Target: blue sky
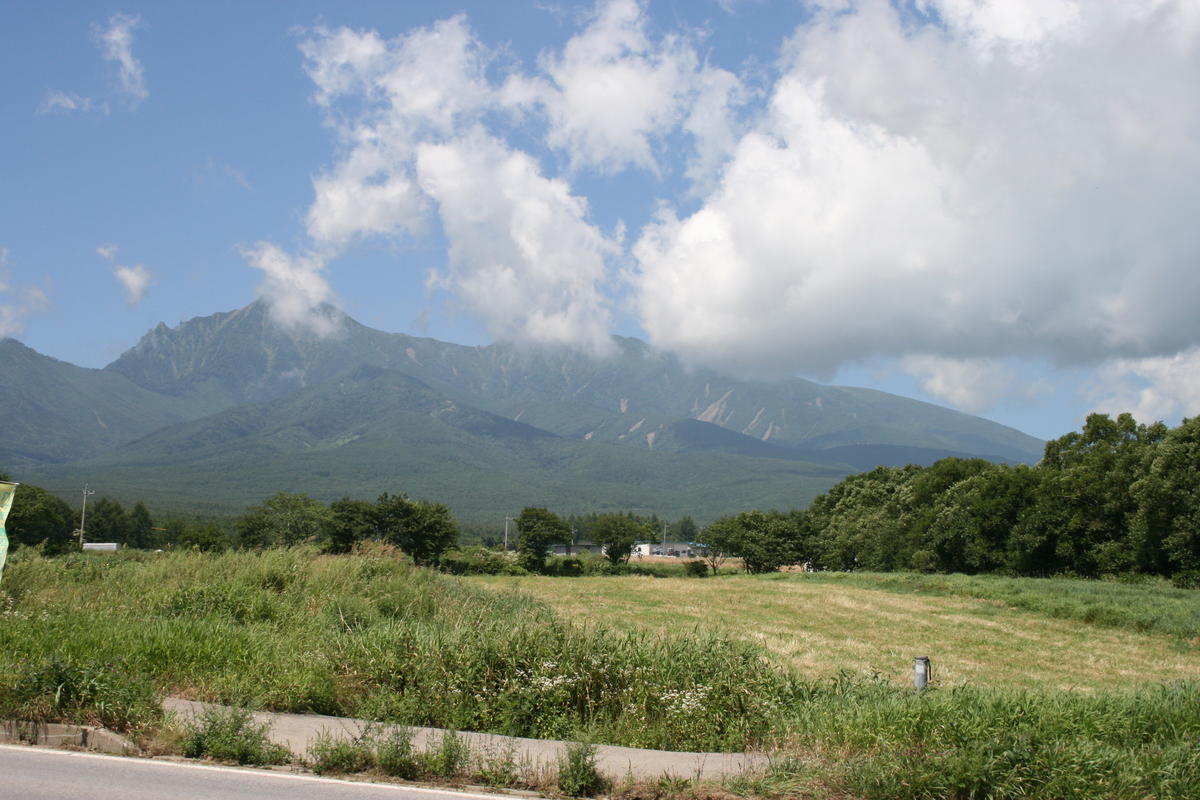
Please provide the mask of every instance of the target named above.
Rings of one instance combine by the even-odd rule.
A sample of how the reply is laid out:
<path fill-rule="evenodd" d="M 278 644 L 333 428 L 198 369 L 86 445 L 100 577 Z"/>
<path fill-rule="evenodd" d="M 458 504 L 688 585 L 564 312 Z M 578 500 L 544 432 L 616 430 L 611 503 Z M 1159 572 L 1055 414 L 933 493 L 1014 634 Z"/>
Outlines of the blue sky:
<path fill-rule="evenodd" d="M 964 409 L 1048 438 L 1075 428 L 1089 410 L 1133 411 L 1146 420 L 1195 414 L 1200 396 L 1200 99 L 1200 8 L 1191 0 L 948 0 L 802 2 L 605 0 L 599 3 L 285 2 L 14 2 L 0 12 L 0 332 L 70 363 L 103 367 L 160 320 L 170 324 L 268 298 L 279 323 L 328 335 L 313 307 L 331 301 L 366 325 L 471 344 L 503 339 L 605 351 L 608 333 L 640 336 L 697 364 L 759 376 L 795 375 L 880 388 Z"/>

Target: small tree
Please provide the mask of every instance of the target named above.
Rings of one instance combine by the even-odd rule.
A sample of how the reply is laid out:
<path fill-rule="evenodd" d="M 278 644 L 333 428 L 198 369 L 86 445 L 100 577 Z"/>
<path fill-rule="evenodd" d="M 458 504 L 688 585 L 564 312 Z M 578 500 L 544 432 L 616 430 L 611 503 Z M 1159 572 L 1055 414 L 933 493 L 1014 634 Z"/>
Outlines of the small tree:
<path fill-rule="evenodd" d="M 229 535 L 219 526 L 213 522 L 187 524 L 177 520 L 167 523 L 167 535 L 177 548 L 187 550 L 195 549 L 204 552 L 222 552 L 228 549 L 230 545 Z"/>
<path fill-rule="evenodd" d="M 86 529 L 85 534 L 87 541 L 115 542 L 131 546 L 131 527 L 129 517 L 121 503 L 108 497 L 102 497 L 88 508 L 86 518 Z"/>
<path fill-rule="evenodd" d="M 545 508 L 533 507 L 525 507 L 516 520 L 516 526 L 519 534 L 518 555 L 518 563 L 525 569 L 536 572 L 544 570 L 547 551 L 551 544 L 570 542 L 571 534 L 570 527 L 559 517 Z"/>
<path fill-rule="evenodd" d="M 144 549 L 154 547 L 158 542 L 151 515 L 144 503 L 139 501 L 131 510 L 128 515 L 128 522 L 126 546 Z"/>
<path fill-rule="evenodd" d="M 328 550 L 334 553 L 348 553 L 357 542 L 367 540 L 377 533 L 375 506 L 369 501 L 344 497 L 330 504 L 332 520 Z"/>
<path fill-rule="evenodd" d="M 412 501 L 402 494 L 394 495 L 384 493 L 376 502 L 374 515 L 376 529 L 385 541 L 395 545 L 408 554 L 419 564 L 435 564 L 446 550 L 454 546 L 458 537 L 457 523 L 445 505 L 423 501 Z"/>
<path fill-rule="evenodd" d="M 443 553 L 457 544 L 459 531 L 457 523 L 448 508 L 443 504 L 424 501 L 415 501 L 409 524 L 409 553 L 417 564 L 437 564 Z"/>
<path fill-rule="evenodd" d="M 795 534 L 787 517 L 776 512 L 750 511 L 716 521 L 704 531 L 706 550 L 711 553 L 714 549 L 725 555 L 733 555 L 742 559 L 747 572 L 752 573 L 772 572 L 795 560 Z M 711 567 L 714 562 L 706 557 Z"/>
<path fill-rule="evenodd" d="M 735 546 L 736 533 L 733 528 L 730 518 L 723 518 L 709 525 L 701 534 L 703 553 L 704 560 L 715 575 L 727 559 Z"/>
<path fill-rule="evenodd" d="M 328 539 L 333 520 L 333 516 L 328 507 L 307 495 L 281 492 L 269 498 L 260 505 L 249 508 L 247 514 L 240 518 L 237 525 L 239 541 L 242 547 L 262 547 L 282 544 L 289 546 L 307 542 L 323 543 Z"/>
<path fill-rule="evenodd" d="M 592 541 L 604 548 L 604 554 L 611 563 L 618 564 L 628 561 L 634 544 L 639 536 L 648 535 L 645 526 L 629 516 L 618 514 L 607 514 L 599 517 L 595 522 L 592 534 Z"/>
<path fill-rule="evenodd" d="M 699 529 L 693 519 L 689 516 L 685 516 L 669 526 L 669 536 L 676 541 L 687 542 L 694 542 L 699 533 Z"/>

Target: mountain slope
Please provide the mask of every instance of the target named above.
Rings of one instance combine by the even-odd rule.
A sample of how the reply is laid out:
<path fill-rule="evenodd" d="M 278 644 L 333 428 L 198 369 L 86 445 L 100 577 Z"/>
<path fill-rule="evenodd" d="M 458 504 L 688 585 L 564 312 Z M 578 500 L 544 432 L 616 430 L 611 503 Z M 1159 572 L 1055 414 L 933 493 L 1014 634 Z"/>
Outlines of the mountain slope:
<path fill-rule="evenodd" d="M 0 463 L 19 477 L 64 490 L 86 480 L 104 494 L 229 514 L 280 490 L 303 491 L 325 499 L 401 491 L 446 502 L 467 520 L 491 520 L 526 505 L 546 505 L 565 512 L 636 508 L 703 519 L 752 507 L 800 507 L 846 474 L 880 464 L 928 463 L 945 455 L 980 456 L 994 460 L 1035 461 L 1042 443 L 1013 429 L 936 406 L 865 389 L 826 386 L 799 379 L 770 382 L 740 380 L 694 368 L 635 339 L 615 338 L 611 357 L 595 358 L 564 349 L 523 349 L 504 344 L 470 347 L 373 330 L 328 307 L 321 311 L 333 333 L 323 337 L 283 329 L 272 323 L 267 305 L 257 302 L 244 308 L 155 329 L 104 370 L 87 370 L 47 358 L 11 340 L 0 343 L 0 401 L 9 413 L 0 449 Z"/>
<path fill-rule="evenodd" d="M 703 520 L 744 508 L 803 505 L 851 471 L 847 466 L 747 457 L 716 452 L 677 454 L 569 439 L 459 403 L 415 379 L 393 370 L 361 366 L 346 374 L 268 402 L 242 405 L 206 418 L 172 426 L 87 461 L 34 471 L 38 481 L 69 486 L 87 476 L 102 477 L 105 492 L 119 496 L 153 496 L 161 503 L 219 513 L 233 513 L 277 490 L 298 491 L 329 501 L 343 495 L 369 498 L 387 490 L 445 501 L 466 522 L 494 522 L 526 505 L 548 505 L 566 513 L 641 508 L 676 516 L 690 514 Z"/>
<path fill-rule="evenodd" d="M 271 323 L 265 304 L 255 303 L 237 311 L 192 320 L 172 329 L 161 325 L 107 368 L 151 389 L 212 404 L 214 410 L 250 400 L 265 400 L 326 380 L 354 365 L 370 365 L 401 371 L 458 401 L 568 437 L 661 449 L 679 441 L 669 431 L 679 421 L 693 418 L 768 443 L 811 450 L 854 445 L 888 445 L 898 448 L 922 448 L 1016 461 L 1037 461 L 1043 443 L 1016 430 L 938 406 L 867 389 L 827 386 L 796 378 L 773 382 L 737 380 L 708 370 L 689 369 L 675 357 L 633 339 L 615 338 L 615 354 L 603 360 L 565 349 L 520 349 L 508 344 L 468 347 L 370 329 L 330 308 L 323 309 L 336 332 L 324 338 L 284 331 Z"/>
<path fill-rule="evenodd" d="M 0 464 L 11 467 L 47 462 L 64 462 L 89 456 L 159 428 L 205 412 L 189 399 L 164 396 L 148 390 L 111 371 L 81 368 L 40 354 L 13 339 L 2 339 L 0 343 L 0 408 L 4 409 L 3 433 L 0 437 Z"/>

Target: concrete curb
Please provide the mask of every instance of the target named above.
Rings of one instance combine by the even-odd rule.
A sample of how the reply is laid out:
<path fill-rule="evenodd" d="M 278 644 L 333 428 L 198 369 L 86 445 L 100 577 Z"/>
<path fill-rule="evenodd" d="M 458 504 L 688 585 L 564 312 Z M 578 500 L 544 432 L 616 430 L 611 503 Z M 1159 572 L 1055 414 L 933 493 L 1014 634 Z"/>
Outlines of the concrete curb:
<path fill-rule="evenodd" d="M 2 721 L 0 725 L 0 743 L 14 744 L 19 743 L 42 746 L 77 747 L 115 755 L 131 755 L 139 752 L 137 747 L 120 735 L 103 728 L 66 724 L 23 721 Z"/>
<path fill-rule="evenodd" d="M 689 753 L 596 745 L 596 768 L 611 780 L 624 778 L 649 779 L 665 777 L 692 779 L 718 779 L 744 773 L 764 770 L 770 762 L 766 755 L 746 753 Z M 306 756 L 313 743 L 322 735 L 347 739 L 360 738 L 365 731 L 379 732 L 388 730 L 390 726 L 363 720 L 318 715 L 269 712 L 252 712 L 256 723 L 269 726 L 269 739 L 299 756 Z M 554 769 L 570 742 L 532 739 L 459 731 L 458 736 L 468 743 L 473 754 L 512 754 L 515 760 L 538 770 Z M 229 707 L 168 697 L 162 707 L 185 722 L 210 709 L 225 709 Z M 411 727 L 414 749 L 425 750 L 434 748 L 445 733 L 442 729 Z"/>

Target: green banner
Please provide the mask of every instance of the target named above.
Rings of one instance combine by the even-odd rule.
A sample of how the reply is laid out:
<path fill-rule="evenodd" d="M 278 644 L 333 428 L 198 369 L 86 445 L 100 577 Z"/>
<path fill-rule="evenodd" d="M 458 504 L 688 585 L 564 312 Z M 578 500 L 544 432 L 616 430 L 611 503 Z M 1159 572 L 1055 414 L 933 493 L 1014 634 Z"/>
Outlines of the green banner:
<path fill-rule="evenodd" d="M 8 540 L 5 529 L 5 522 L 11 507 L 17 484 L 0 481 L 0 577 L 1 579 L 5 562 L 8 548 Z"/>

